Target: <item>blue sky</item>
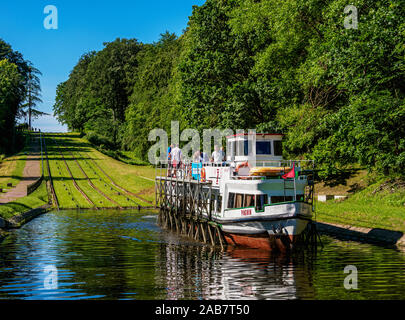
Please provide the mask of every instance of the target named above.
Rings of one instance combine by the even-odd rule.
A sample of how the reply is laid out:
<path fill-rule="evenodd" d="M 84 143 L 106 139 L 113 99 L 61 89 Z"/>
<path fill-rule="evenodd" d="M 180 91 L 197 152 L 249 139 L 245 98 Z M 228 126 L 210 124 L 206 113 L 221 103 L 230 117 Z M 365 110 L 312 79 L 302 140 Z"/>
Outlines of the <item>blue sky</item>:
<path fill-rule="evenodd" d="M 0 9 L 0 38 L 10 44 L 14 50 L 21 52 L 26 60 L 30 60 L 42 73 L 41 82 L 43 103 L 38 106 L 40 110 L 51 114 L 57 85 L 67 79 L 70 72 L 82 54 L 92 50 L 99 50 L 103 48 L 103 42 L 113 41 L 117 38 L 135 38 L 144 43 L 150 43 L 158 40 L 161 34 L 167 30 L 180 35 L 187 26 L 188 18 L 191 14 L 193 5 L 202 5 L 204 0 L 182 0 L 166 1 L 160 0 L 148 1 L 144 0 L 88 1 L 66 0 L 62 1 L 50 0 L 34 0 L 12 1 L 2 1 Z M 43 131 L 67 131 L 51 115 L 35 120 L 33 126 L 39 128 Z M 58 10 L 58 30 L 46 30 L 43 23 L 46 16 L 43 9 L 48 5 L 54 5 Z"/>

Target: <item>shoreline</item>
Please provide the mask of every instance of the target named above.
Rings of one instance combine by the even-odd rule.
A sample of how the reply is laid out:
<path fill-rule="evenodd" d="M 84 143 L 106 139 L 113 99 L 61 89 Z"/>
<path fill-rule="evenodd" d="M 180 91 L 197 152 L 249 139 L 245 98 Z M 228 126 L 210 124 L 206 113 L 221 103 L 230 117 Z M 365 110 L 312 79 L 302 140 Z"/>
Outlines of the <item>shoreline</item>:
<path fill-rule="evenodd" d="M 334 223 L 318 221 L 315 221 L 319 234 L 327 235 L 343 241 L 353 241 L 371 244 L 375 245 L 392 246 L 401 247 L 405 247 L 405 236 L 403 232 L 399 231 L 388 230 L 379 228 L 374 228 L 358 227 L 350 225 L 345 225 Z"/>
<path fill-rule="evenodd" d="M 8 219 L 3 219 L 5 218 L 0 217 L 0 243 L 6 238 L 8 234 L 8 230 L 21 228 L 22 226 L 38 216 L 53 210 L 56 209 L 49 204 L 47 204 L 40 207 L 32 209 L 23 213 L 19 213 Z M 122 209 L 114 208 L 97 208 L 99 209 L 91 208 L 73 208 L 61 209 L 63 210 L 67 210 L 71 211 L 76 210 L 118 210 L 122 211 L 129 210 L 155 210 L 155 207 L 144 207 L 140 206 L 138 207 L 126 207 Z"/>
<path fill-rule="evenodd" d="M 348 241 L 353 241 L 377 245 L 401 247 L 405 248 L 405 236 L 402 232 L 376 228 L 357 227 L 350 225 L 345 225 L 334 223 L 318 221 L 314 221 L 320 235 L 325 235 L 330 236 L 339 240 Z M 48 204 L 14 216 L 11 218 L 6 220 L 0 217 L 0 243 L 6 238 L 8 234 L 7 230 L 19 228 L 28 222 L 40 215 L 50 211 L 54 208 Z"/>
<path fill-rule="evenodd" d="M 19 228 L 36 217 L 49 211 L 53 208 L 48 204 L 47 204 L 40 207 L 30 210 L 26 212 L 15 215 L 9 219 L 4 219 L 0 217 L 0 243 L 6 238 L 8 234 L 8 230 L 15 229 Z"/>

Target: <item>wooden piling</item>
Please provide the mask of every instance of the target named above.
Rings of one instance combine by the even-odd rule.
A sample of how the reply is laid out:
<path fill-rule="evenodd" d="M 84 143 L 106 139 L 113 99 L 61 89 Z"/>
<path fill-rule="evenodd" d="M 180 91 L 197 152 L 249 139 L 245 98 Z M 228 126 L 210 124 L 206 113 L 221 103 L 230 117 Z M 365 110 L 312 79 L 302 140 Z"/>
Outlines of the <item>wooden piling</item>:
<path fill-rule="evenodd" d="M 197 241 L 201 241 L 210 245 L 219 247 L 224 250 L 226 242 L 221 230 L 220 226 L 211 219 L 212 213 L 214 207 L 212 201 L 212 187 L 210 182 L 203 182 L 191 179 L 189 175 L 176 171 L 176 178 L 164 175 L 155 178 L 155 189 L 156 207 L 160 208 L 158 223 L 164 228 L 177 232 L 178 234 L 187 236 Z"/>

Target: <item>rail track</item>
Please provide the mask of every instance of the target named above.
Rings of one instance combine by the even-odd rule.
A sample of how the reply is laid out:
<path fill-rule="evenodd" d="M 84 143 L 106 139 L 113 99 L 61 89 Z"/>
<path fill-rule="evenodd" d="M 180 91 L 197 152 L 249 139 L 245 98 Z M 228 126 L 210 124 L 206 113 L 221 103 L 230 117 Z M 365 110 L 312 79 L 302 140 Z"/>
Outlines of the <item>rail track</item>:
<path fill-rule="evenodd" d="M 95 209 L 99 210 L 100 208 L 95 203 L 77 183 L 71 170 L 61 150 L 62 148 L 59 144 L 54 138 L 53 141 L 58 148 L 59 149 L 59 153 L 61 156 L 64 162 L 75 187 L 83 196 Z M 77 165 L 87 180 L 90 186 L 97 192 L 109 201 L 115 204 L 118 208 L 122 209 L 122 207 L 117 203 L 111 199 L 107 196 L 93 184 L 86 173 L 82 168 L 75 157 L 72 155 L 72 159 Z"/>
<path fill-rule="evenodd" d="M 71 177 L 73 183 L 75 187 L 83 196 L 90 204 L 94 206 L 94 208 L 98 210 L 99 209 L 96 205 L 86 194 L 79 186 L 76 181 L 65 158 L 62 152 L 60 152 L 60 154 Z M 73 194 L 72 195 L 73 197 Z"/>
<path fill-rule="evenodd" d="M 57 210 L 60 210 L 59 203 L 54 187 L 53 180 L 50 167 L 48 154 L 47 150 L 46 139 L 43 138 L 45 153 L 46 158 L 48 175 L 50 183 L 49 184 L 51 191 L 51 193 L 55 206 L 56 204 Z"/>
<path fill-rule="evenodd" d="M 126 197 L 122 194 L 121 193 L 122 191 L 117 190 L 117 188 L 104 179 L 94 168 L 86 158 L 79 152 L 77 152 L 82 160 L 82 162 L 86 165 L 89 170 L 89 171 L 93 172 L 96 177 L 96 180 L 100 181 L 100 183 L 103 183 L 105 188 L 109 188 L 111 192 L 115 195 L 121 198 L 119 199 L 126 202 L 130 202 L 136 206 L 139 206 L 140 204 L 129 197 Z"/>
<path fill-rule="evenodd" d="M 82 153 L 69 147 L 62 146 L 55 138 L 51 138 L 51 142 L 54 149 L 55 153 L 59 155 L 63 161 L 69 176 L 75 189 L 83 196 L 93 209 L 109 209 L 113 208 L 124 209 L 130 209 L 153 208 L 153 203 L 130 191 L 117 184 L 88 154 L 85 158 Z M 80 185 L 81 182 L 76 181 L 75 174 L 76 169 L 72 170 L 70 161 L 74 161 L 75 167 L 83 174 L 84 178 L 92 189 L 102 197 L 99 200 L 105 199 L 104 206 L 97 205 L 92 197 L 96 195 L 87 190 L 83 189 L 84 185 Z M 76 198 L 80 196 L 77 192 L 75 197 L 70 185 L 63 182 L 63 185 L 64 191 L 57 189 L 61 192 L 66 191 L 69 196 L 69 201 L 72 200 L 77 209 L 81 203 Z M 63 181 L 63 176 L 58 161 L 55 164 Z M 52 185 L 52 194 L 56 195 L 55 189 Z M 142 203 L 152 205 L 150 206 L 143 206 Z M 84 199 L 80 199 L 83 207 Z M 108 206 L 108 202 L 115 206 Z M 50 168 L 48 159 L 48 170 Z M 104 202 L 100 200 L 100 205 Z M 65 155 L 69 155 L 68 159 Z"/>
<path fill-rule="evenodd" d="M 141 197 L 137 194 L 133 193 L 118 185 L 103 169 L 96 163 L 94 159 L 90 158 L 91 161 L 98 167 L 100 171 L 102 171 L 105 176 L 110 180 L 112 184 L 123 191 L 129 195 L 133 196 L 141 200 L 150 204 L 154 204 L 152 202 L 145 199 Z"/>
<path fill-rule="evenodd" d="M 108 196 L 102 191 L 97 187 L 96 187 L 87 174 L 83 169 L 71 151 L 70 153 L 73 159 L 77 165 L 88 181 L 91 187 L 108 200 L 116 205 L 119 209 L 123 209 L 123 207 L 117 202 Z"/>
<path fill-rule="evenodd" d="M 122 193 L 123 192 L 127 194 L 128 196 L 132 196 L 146 203 L 153 205 L 153 203 L 152 202 L 141 197 L 139 195 L 127 190 L 123 187 L 117 184 L 100 166 L 96 163 L 94 159 L 89 156 L 88 157 L 90 161 L 87 161 L 85 157 L 83 157 L 81 153 L 77 152 L 80 156 L 86 163 L 91 170 L 101 179 L 105 182 L 106 182 L 94 168 L 90 163 L 91 163 L 101 171 L 107 178 L 110 182 L 107 184 L 111 183 L 113 187 L 120 189 Z M 138 203 L 129 198 L 131 201 L 135 202 L 136 206 L 140 204 Z M 111 186 L 109 187 L 113 189 Z"/>

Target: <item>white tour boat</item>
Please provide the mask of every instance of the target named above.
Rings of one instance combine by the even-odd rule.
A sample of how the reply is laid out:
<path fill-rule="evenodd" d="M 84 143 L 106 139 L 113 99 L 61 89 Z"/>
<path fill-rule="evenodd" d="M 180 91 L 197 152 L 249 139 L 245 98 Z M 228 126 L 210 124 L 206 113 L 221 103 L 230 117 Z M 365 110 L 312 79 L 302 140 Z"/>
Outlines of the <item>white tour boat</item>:
<path fill-rule="evenodd" d="M 226 240 L 229 244 L 246 246 L 267 249 L 277 248 L 282 250 L 291 247 L 297 240 L 312 219 L 314 186 L 313 179 L 313 161 L 304 161 L 282 160 L 282 134 L 256 134 L 254 143 L 249 146 L 248 134 L 240 134 L 227 137 L 227 149 L 228 153 L 226 161 L 222 163 L 193 163 L 193 179 L 200 179 L 212 182 L 212 192 L 213 210 L 209 218 L 220 224 Z"/>
<path fill-rule="evenodd" d="M 227 137 L 227 157 L 222 163 L 201 163 L 184 164 L 177 170 L 172 165 L 168 175 L 176 179 L 191 179 L 203 182 L 204 188 L 210 188 L 210 211 L 203 210 L 202 214 L 206 219 L 214 221 L 221 227 L 224 237 L 229 244 L 237 246 L 245 246 L 270 250 L 276 248 L 283 250 L 293 247 L 312 220 L 314 187 L 313 178 L 314 161 L 292 160 L 282 160 L 282 134 L 255 134 L 252 140 L 252 135 L 244 134 L 238 134 Z"/>

